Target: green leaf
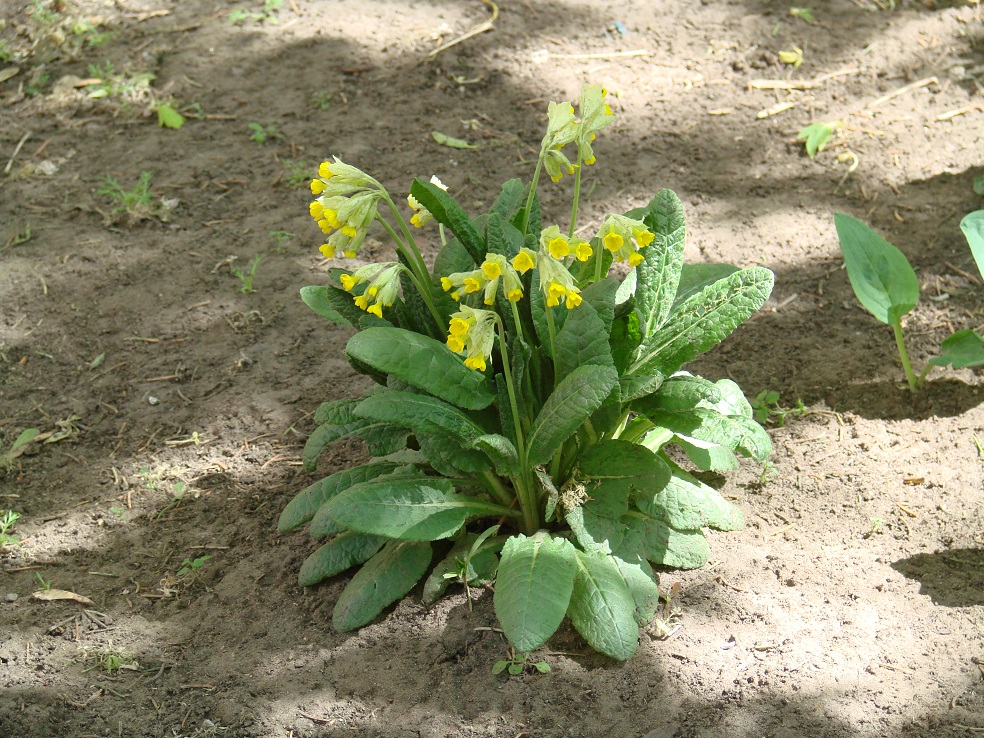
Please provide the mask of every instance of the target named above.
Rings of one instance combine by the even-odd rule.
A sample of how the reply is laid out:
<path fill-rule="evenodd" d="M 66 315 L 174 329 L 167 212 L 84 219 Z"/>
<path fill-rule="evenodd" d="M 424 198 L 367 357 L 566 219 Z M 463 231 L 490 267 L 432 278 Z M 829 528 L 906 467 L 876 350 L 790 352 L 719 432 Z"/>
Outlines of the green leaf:
<path fill-rule="evenodd" d="M 366 426 L 358 431 L 356 435 L 364 440 L 371 456 L 378 457 L 388 456 L 406 448 L 410 432 L 405 428 L 385 423 L 379 423 Z"/>
<path fill-rule="evenodd" d="M 636 495 L 636 508 L 653 518 L 660 520 L 679 530 L 694 530 L 705 527 L 726 531 L 734 531 L 743 527 L 744 521 L 741 512 L 721 495 L 718 491 L 671 463 L 671 479 L 664 488 L 647 497 Z"/>
<path fill-rule="evenodd" d="M 407 540 L 430 541 L 449 537 L 459 530 L 469 518 L 484 515 L 518 517 L 519 513 L 503 506 L 466 496 L 454 494 L 451 481 L 432 477 L 390 478 L 383 477 L 357 485 L 331 499 L 326 505 L 327 513 L 340 527 L 360 532 Z"/>
<path fill-rule="evenodd" d="M 418 433 L 448 433 L 463 445 L 468 445 L 478 437 L 484 435 L 485 431 L 454 405 L 428 395 L 398 391 L 390 391 L 369 396 L 355 408 L 355 416 L 406 427 Z"/>
<path fill-rule="evenodd" d="M 443 595 L 450 583 L 458 580 L 456 576 L 446 576 L 458 574 L 460 566 L 467 564 L 464 574 L 469 584 L 478 584 L 493 581 L 498 565 L 498 558 L 496 554 L 505 541 L 500 537 L 480 542 L 476 534 L 468 533 L 458 540 L 444 559 L 436 565 L 424 583 L 422 599 L 425 605 L 430 605 Z M 495 531 L 496 527 L 492 527 L 485 532 Z M 477 542 L 478 550 L 472 550 Z"/>
<path fill-rule="evenodd" d="M 739 465 L 735 454 L 728 448 L 716 443 L 686 436 L 675 435 L 672 440 L 684 450 L 688 457 L 698 469 L 705 471 L 711 470 L 721 472 L 735 470 Z"/>
<path fill-rule="evenodd" d="M 702 407 L 697 407 L 692 410 L 681 412 L 669 412 L 658 409 L 651 409 L 644 414 L 656 425 L 670 430 L 675 434 L 688 440 L 695 439 L 722 446 L 762 462 L 772 453 L 771 439 L 762 427 L 751 418 L 741 415 L 723 415 L 717 411 Z"/>
<path fill-rule="evenodd" d="M 682 268 L 680 279 L 673 305 L 674 310 L 686 300 L 711 285 L 740 270 L 729 264 L 716 263 L 708 264 L 685 264 Z"/>
<path fill-rule="evenodd" d="M 575 551 L 577 566 L 568 614 L 574 627 L 594 649 L 617 660 L 624 661 L 631 657 L 637 648 L 639 632 L 635 614 L 635 602 L 613 557 L 581 553 Z"/>
<path fill-rule="evenodd" d="M 34 440 L 40 433 L 39 429 L 35 428 L 30 428 L 21 432 L 13 442 L 10 449 L 7 453 L 11 458 L 15 455 L 14 452 Z"/>
<path fill-rule="evenodd" d="M 435 259 L 433 273 L 437 276 L 445 276 L 452 273 L 468 271 L 476 268 L 476 263 L 458 239 L 453 237 L 441 249 Z"/>
<path fill-rule="evenodd" d="M 531 466 L 546 464 L 567 439 L 598 409 L 611 392 L 618 380 L 617 372 L 611 366 L 580 366 L 556 385 L 533 424 L 528 439 L 527 460 Z"/>
<path fill-rule="evenodd" d="M 627 534 L 632 533 L 640 535 L 644 545 L 646 558 L 654 564 L 683 569 L 694 569 L 704 565 L 709 557 L 709 547 L 706 539 L 700 530 L 677 530 L 663 522 L 649 517 L 640 512 L 630 512 L 623 519 L 628 527 Z"/>
<path fill-rule="evenodd" d="M 342 533 L 309 556 L 302 565 L 298 577 L 299 586 L 310 586 L 344 571 L 371 558 L 386 542 L 386 538 L 347 531 Z"/>
<path fill-rule="evenodd" d="M 485 235 L 487 252 L 503 255 L 507 258 L 511 258 L 517 254 L 524 244 L 523 236 L 519 230 L 503 216 L 496 212 L 490 212 L 485 224 Z"/>
<path fill-rule="evenodd" d="M 514 178 L 503 183 L 500 193 L 490 210 L 490 217 L 494 212 L 509 221 L 513 220 L 521 208 L 525 205 L 524 188 L 522 181 L 518 178 Z"/>
<path fill-rule="evenodd" d="M 376 462 L 340 471 L 309 486 L 292 499 L 282 512 L 278 524 L 278 531 L 285 532 L 292 530 L 310 521 L 321 506 L 335 495 L 354 485 L 393 471 L 398 468 L 397 464 L 386 462 Z"/>
<path fill-rule="evenodd" d="M 338 534 L 346 530 L 346 526 L 338 524 L 333 515 L 333 509 L 323 503 L 309 523 L 308 533 L 316 540 L 321 540 L 333 535 Z M 408 479 L 426 479 L 425 475 L 414 467 L 410 466 L 405 466 L 370 478 L 373 479 L 385 477 L 392 481 Z M 345 489 L 341 489 L 335 494 L 340 494 Z"/>
<path fill-rule="evenodd" d="M 340 632 L 350 631 L 368 623 L 381 613 L 383 609 L 409 592 L 424 574 L 429 566 L 433 554 L 431 545 L 425 542 L 391 541 L 359 570 L 339 597 L 333 612 L 333 625 Z"/>
<path fill-rule="evenodd" d="M 316 426 L 332 423 L 340 424 L 349 423 L 354 420 L 353 409 L 365 398 L 357 397 L 321 403 L 315 412 L 313 419 Z"/>
<path fill-rule="evenodd" d="M 163 103 L 158 105 L 157 112 L 159 126 L 177 130 L 183 126 L 186 120 L 179 112 L 169 105 Z"/>
<path fill-rule="evenodd" d="M 677 412 L 691 410 L 704 401 L 717 402 L 721 399 L 720 389 L 710 380 L 683 372 L 673 376 L 664 381 L 657 392 L 636 400 L 632 405 L 633 410 L 644 415 L 658 411 Z"/>
<path fill-rule="evenodd" d="M 531 537 L 520 535 L 510 538 L 504 545 L 498 570 L 494 599 L 495 612 L 507 638 L 517 651 L 530 652 L 544 644 L 559 626 L 567 611 L 573 589 L 576 564 L 574 546 L 564 538 L 553 537 L 544 530 Z"/>
<path fill-rule="evenodd" d="M 944 366 L 952 364 L 955 369 L 984 365 L 984 338 L 968 329 L 956 332 L 943 341 L 941 348 L 941 356 L 930 358 L 929 363 L 938 366 Z"/>
<path fill-rule="evenodd" d="M 346 347 L 346 353 L 357 360 L 404 381 L 450 403 L 466 409 L 481 409 L 488 406 L 496 398 L 489 382 L 482 373 L 469 369 L 445 344 L 428 337 L 397 328 L 371 328 L 352 336 Z"/>
<path fill-rule="evenodd" d="M 611 495 L 620 495 L 624 499 L 629 495 L 640 493 L 649 496 L 662 489 L 670 480 L 670 470 L 664 460 L 644 446 L 624 440 L 606 440 L 583 449 L 577 463 L 579 476 L 585 480 L 588 495 L 599 500 Z M 625 512 L 616 509 L 608 512 L 611 517 L 619 517 Z"/>
<path fill-rule="evenodd" d="M 639 357 L 628 370 L 628 375 L 622 379 L 623 400 L 630 400 L 652 391 L 651 387 L 655 378 L 671 376 L 682 366 L 724 339 L 739 325 L 764 304 L 771 292 L 774 280 L 773 272 L 760 267 L 751 267 L 734 273 L 716 282 L 689 298 L 674 311 L 661 330 L 644 340 L 638 351 Z"/>
<path fill-rule="evenodd" d="M 565 511 L 564 518 L 571 529 L 579 546 L 585 551 L 598 554 L 609 554 L 620 545 L 624 536 L 624 525 L 616 518 L 600 514 L 592 507 L 593 502 Z"/>
<path fill-rule="evenodd" d="M 485 245 L 478 231 L 462 207 L 444 190 L 431 183 L 415 178 L 411 185 L 410 191 L 416 200 L 433 215 L 435 219 L 451 230 L 477 265 L 483 262 L 486 252 Z"/>
<path fill-rule="evenodd" d="M 966 215 L 961 221 L 960 226 L 968 242 L 979 271 L 983 279 L 984 277 L 984 210 L 979 210 Z M 976 179 L 975 181 L 975 192 L 976 190 Z"/>
<path fill-rule="evenodd" d="M 464 447 L 448 434 L 432 432 L 415 436 L 418 443 L 428 462 L 435 471 L 444 476 L 460 476 L 464 474 L 483 472 L 491 469 L 492 464 L 487 456 L 479 451 Z"/>
<path fill-rule="evenodd" d="M 640 344 L 642 339 L 639 315 L 633 311 L 614 320 L 610 337 L 610 345 L 615 365 L 621 376 L 631 363 L 632 358 Z"/>
<path fill-rule="evenodd" d="M 545 521 L 549 522 L 553 519 L 559 500 L 559 493 L 550 477 L 543 468 L 537 467 L 534 471 L 546 496 L 545 513 L 544 517 Z"/>
<path fill-rule="evenodd" d="M 647 206 L 644 222 L 655 235 L 653 242 L 641 252 L 645 258 L 637 268 L 637 281 L 635 292 L 636 305 L 641 315 L 641 329 L 643 336 L 649 337 L 664 324 L 670 313 L 681 276 L 685 235 L 685 223 L 683 205 L 675 193 L 668 189 L 662 189 Z"/>
<path fill-rule="evenodd" d="M 302 454 L 302 462 L 305 469 L 310 472 L 316 469 L 318 459 L 322 451 L 329 445 L 335 441 L 354 434 L 371 422 L 363 419 L 358 419 L 352 422 L 343 424 L 326 423 L 316 428 L 307 439 Z"/>
<path fill-rule="evenodd" d="M 827 142 L 836 129 L 836 124 L 815 122 L 809 125 L 798 132 L 798 140 L 804 141 L 806 150 L 809 158 L 813 159 L 817 153 L 825 147 Z"/>
<path fill-rule="evenodd" d="M 919 299 L 919 286 L 918 279 L 904 254 L 866 225 L 847 215 L 836 213 L 834 219 L 851 286 L 862 305 L 878 320 L 889 325 L 895 324 L 915 307 Z"/>
<path fill-rule="evenodd" d="M 648 562 L 643 555 L 630 554 L 624 555 L 620 553 L 612 558 L 618 569 L 626 588 L 631 594 L 635 607 L 634 611 L 636 622 L 640 625 L 644 625 L 651 621 L 659 606 L 659 590 L 657 578 Z"/>
<path fill-rule="evenodd" d="M 556 336 L 555 345 L 555 381 L 559 382 L 579 367 L 592 365 L 614 367 L 614 363 L 609 344 L 609 332 L 604 321 L 590 304 L 583 303 L 577 309 L 572 311 Z"/>
<path fill-rule="evenodd" d="M 328 295 L 329 288 L 325 286 L 314 285 L 303 287 L 300 291 L 302 301 L 316 313 L 328 320 L 350 326 L 354 325 L 349 320 L 335 309 L 332 305 Z"/>
<path fill-rule="evenodd" d="M 432 131 L 432 137 L 438 144 L 452 148 L 461 149 L 475 149 L 479 147 L 468 143 L 467 141 L 449 136 L 439 131 Z"/>
<path fill-rule="evenodd" d="M 512 476 L 520 474 L 518 453 L 513 443 L 506 437 L 496 434 L 485 434 L 471 441 L 471 447 L 484 452 L 492 461 L 496 469 L 496 473 L 502 476 Z"/>

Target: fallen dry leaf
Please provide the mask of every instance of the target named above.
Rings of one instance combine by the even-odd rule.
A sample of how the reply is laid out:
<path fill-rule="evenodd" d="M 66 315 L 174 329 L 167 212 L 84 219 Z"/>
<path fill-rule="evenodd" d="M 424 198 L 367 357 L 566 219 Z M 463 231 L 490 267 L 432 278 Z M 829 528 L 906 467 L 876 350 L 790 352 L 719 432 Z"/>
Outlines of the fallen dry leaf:
<path fill-rule="evenodd" d="M 73 592 L 57 589 L 47 589 L 45 590 L 37 591 L 32 594 L 33 598 L 44 601 L 71 600 L 79 603 L 85 606 L 94 606 L 94 602 L 88 598 Z"/>

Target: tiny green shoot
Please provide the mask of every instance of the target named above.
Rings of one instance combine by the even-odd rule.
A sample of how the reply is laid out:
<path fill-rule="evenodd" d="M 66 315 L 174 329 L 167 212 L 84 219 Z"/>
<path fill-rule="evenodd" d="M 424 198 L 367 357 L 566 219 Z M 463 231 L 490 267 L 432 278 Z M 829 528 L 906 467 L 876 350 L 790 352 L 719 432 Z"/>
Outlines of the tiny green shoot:
<path fill-rule="evenodd" d="M 228 22 L 234 24 L 246 22 L 258 23 L 267 22 L 275 25 L 280 21 L 275 13 L 283 4 L 283 0 L 263 0 L 263 9 L 256 11 L 247 9 L 242 7 L 238 7 L 232 10 L 227 17 Z"/>
<path fill-rule="evenodd" d="M 50 590 L 52 586 L 52 580 L 47 580 L 42 576 L 41 572 L 35 572 L 35 578 L 37 582 L 39 590 Z"/>
<path fill-rule="evenodd" d="M 157 108 L 157 113 L 159 126 L 177 130 L 181 128 L 186 121 L 185 117 L 173 107 L 165 103 L 160 103 Z"/>
<path fill-rule="evenodd" d="M 97 190 L 97 194 L 104 196 L 110 201 L 113 206 L 112 213 L 126 213 L 134 220 L 138 220 L 149 214 L 151 199 L 150 189 L 152 173 L 148 171 L 142 171 L 134 185 L 128 188 L 112 177 L 108 176 L 104 178 L 103 185 Z"/>
<path fill-rule="evenodd" d="M 804 142 L 806 151 L 810 159 L 814 159 L 817 153 L 825 148 L 829 140 L 834 133 L 842 127 L 842 123 L 838 121 L 832 122 L 815 122 L 800 130 L 797 139 Z"/>
<path fill-rule="evenodd" d="M 878 517 L 872 519 L 872 524 L 870 529 L 862 536 L 866 539 L 870 538 L 884 522 L 884 520 Z"/>
<path fill-rule="evenodd" d="M 245 270 L 237 267 L 230 267 L 230 272 L 240 280 L 240 285 L 239 292 L 243 294 L 249 294 L 257 291 L 253 287 L 253 281 L 259 265 L 263 258 L 262 254 L 257 254 L 249 262 Z"/>
<path fill-rule="evenodd" d="M 181 563 L 176 575 L 181 577 L 191 573 L 197 576 L 200 570 L 206 563 L 210 559 L 214 557 L 211 555 L 206 555 L 193 559 L 185 558 Z"/>
<path fill-rule="evenodd" d="M 815 21 L 812 8 L 804 7 L 792 7 L 788 10 L 792 16 L 811 23 Z"/>
<path fill-rule="evenodd" d="M 326 111 L 330 109 L 333 99 L 333 94 L 325 91 L 318 91 L 313 93 L 310 99 L 311 105 L 322 111 Z"/>
<path fill-rule="evenodd" d="M 14 460 L 22 454 L 26 449 L 27 444 L 33 441 L 41 432 L 35 428 L 30 428 L 20 433 L 7 451 L 0 453 L 0 469 L 7 470 L 12 469 Z"/>
<path fill-rule="evenodd" d="M 503 660 L 498 661 L 493 665 L 491 670 L 494 675 L 498 675 L 505 671 L 511 676 L 517 676 L 522 674 L 527 666 L 531 666 L 540 673 L 547 673 L 551 671 L 551 667 L 545 661 L 535 662 L 531 662 L 529 659 L 530 654 L 522 652 L 516 652 L 512 649 L 509 649 L 508 658 Z"/>
<path fill-rule="evenodd" d="M 7 510 L 0 518 L 0 551 L 3 551 L 6 547 L 14 545 L 19 545 L 19 538 L 9 533 L 21 515 L 11 510 Z"/>
<path fill-rule="evenodd" d="M 797 46 L 794 45 L 787 49 L 778 52 L 778 58 L 785 66 L 791 66 L 795 69 L 798 69 L 803 64 L 804 58 L 803 51 Z"/>
<path fill-rule="evenodd" d="M 279 131 L 276 125 L 272 123 L 264 125 L 257 122 L 250 122 L 247 127 L 250 132 L 250 140 L 260 143 L 264 143 L 268 140 L 282 140 L 283 136 Z"/>

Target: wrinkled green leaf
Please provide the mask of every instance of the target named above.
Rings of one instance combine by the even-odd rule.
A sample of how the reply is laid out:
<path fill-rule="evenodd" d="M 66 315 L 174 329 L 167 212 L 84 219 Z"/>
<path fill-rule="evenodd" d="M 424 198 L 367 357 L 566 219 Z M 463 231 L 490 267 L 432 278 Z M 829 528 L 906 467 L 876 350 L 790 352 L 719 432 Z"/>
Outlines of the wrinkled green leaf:
<path fill-rule="evenodd" d="M 346 526 L 339 524 L 333 516 L 333 509 L 323 503 L 309 523 L 308 533 L 316 540 L 321 540 L 333 535 L 338 534 L 346 530 Z M 411 466 L 405 466 L 369 478 L 374 479 L 385 477 L 389 480 L 394 482 L 407 479 L 423 479 L 427 478 L 422 472 Z M 346 490 L 340 489 L 338 495 Z"/>
<path fill-rule="evenodd" d="M 697 407 L 690 411 L 674 412 L 650 409 L 645 415 L 656 425 L 670 430 L 679 436 L 689 439 L 695 439 L 719 445 L 761 461 L 765 460 L 772 452 L 771 439 L 763 428 L 751 418 L 741 415 L 723 415 L 715 410 L 702 407 Z"/>
<path fill-rule="evenodd" d="M 484 452 L 492 461 L 496 469 L 496 473 L 502 476 L 519 475 L 519 462 L 518 453 L 512 442 L 504 436 L 496 434 L 486 434 L 474 439 L 471 443 L 471 447 Z"/>
<path fill-rule="evenodd" d="M 557 382 L 566 377 L 579 367 L 592 365 L 613 367 L 614 363 L 609 344 L 609 332 L 603 319 L 591 305 L 582 303 L 576 310 L 572 311 L 556 336 L 555 344 L 555 378 Z"/>
<path fill-rule="evenodd" d="M 899 322 L 901 318 L 912 310 L 918 302 L 920 289 L 917 276 L 903 253 L 866 225 L 847 215 L 836 212 L 834 219 L 851 286 L 862 305 L 879 321 L 891 325 Z"/>
<path fill-rule="evenodd" d="M 409 592 L 429 567 L 433 552 L 430 542 L 391 541 L 359 570 L 339 597 L 333 612 L 333 625 L 340 632 L 350 631 L 368 623 L 381 613 L 383 609 Z"/>
<path fill-rule="evenodd" d="M 649 496 L 664 487 L 670 481 L 670 470 L 665 461 L 647 448 L 638 444 L 622 440 L 606 440 L 587 447 L 578 458 L 578 474 L 584 479 L 587 491 L 590 496 L 603 500 L 613 495 L 621 495 L 623 500 L 629 495 L 639 493 Z M 625 511 L 609 510 L 609 515 L 618 518 Z"/>
<path fill-rule="evenodd" d="M 448 433 L 463 445 L 468 445 L 480 436 L 484 435 L 485 431 L 454 405 L 428 395 L 398 391 L 392 391 L 376 394 L 366 398 L 354 410 L 355 416 L 407 427 L 419 433 Z"/>
<path fill-rule="evenodd" d="M 627 527 L 627 535 L 638 535 L 645 550 L 645 557 L 654 564 L 683 569 L 698 568 L 707 562 L 710 553 L 706 538 L 700 530 L 677 530 L 663 522 L 652 518 L 640 512 L 630 512 L 623 519 Z"/>
<path fill-rule="evenodd" d="M 533 424 L 528 439 L 527 458 L 532 466 L 545 465 L 560 447 L 608 397 L 618 379 L 615 368 L 604 366 L 584 366 L 576 369 L 557 385 L 547 400 Z"/>
<path fill-rule="evenodd" d="M 372 328 L 353 335 L 346 347 L 346 353 L 358 360 L 383 372 L 390 374 L 441 399 L 466 409 L 481 409 L 488 406 L 496 397 L 490 383 L 482 373 L 470 369 L 443 343 L 431 338 L 397 328 Z"/>
<path fill-rule="evenodd" d="M 952 364 L 955 369 L 984 365 L 984 339 L 973 331 L 967 329 L 956 332 L 943 341 L 941 348 L 941 356 L 930 358 L 929 363 L 938 366 L 944 366 Z"/>
<path fill-rule="evenodd" d="M 325 507 L 336 523 L 346 529 L 398 539 L 427 541 L 450 537 L 470 518 L 481 515 L 518 516 L 517 512 L 503 506 L 466 496 L 454 494 L 450 481 L 433 477 L 391 478 L 384 477 L 357 485 L 329 500 Z"/>
<path fill-rule="evenodd" d="M 341 471 L 312 484 L 299 493 L 284 509 L 279 519 L 278 530 L 284 532 L 292 530 L 310 521 L 325 502 L 335 495 L 354 485 L 393 471 L 398 468 L 397 464 L 386 462 L 376 462 Z"/>
<path fill-rule="evenodd" d="M 544 644 L 559 626 L 568 608 L 574 584 L 575 568 L 575 549 L 569 541 L 542 531 L 531 537 L 520 535 L 510 538 L 504 545 L 498 570 L 494 599 L 494 610 L 508 640 L 517 651 L 529 652 Z"/>
<path fill-rule="evenodd" d="M 513 220 L 519 211 L 525 204 L 524 187 L 522 182 L 519 178 L 514 178 L 503 183 L 500 193 L 490 209 L 490 214 L 496 213 L 509 221 Z"/>
<path fill-rule="evenodd" d="M 342 533 L 309 556 L 302 565 L 298 577 L 299 586 L 310 586 L 344 571 L 371 558 L 386 542 L 386 538 L 347 531 Z"/>
<path fill-rule="evenodd" d="M 443 476 L 459 476 L 463 473 L 467 474 L 487 471 L 492 468 L 492 463 L 484 453 L 473 449 L 463 447 L 455 438 L 445 433 L 429 433 L 421 434 L 416 437 L 422 451 L 433 469 Z"/>
<path fill-rule="evenodd" d="M 302 301 L 316 313 L 321 316 L 331 321 L 351 326 L 352 324 L 350 320 L 344 316 L 333 307 L 329 298 L 329 287 L 321 285 L 304 286 L 300 291 Z M 352 298 L 348 298 L 350 302 Z"/>
<path fill-rule="evenodd" d="M 700 292 L 705 288 L 739 271 L 737 267 L 729 264 L 715 263 L 683 264 L 677 290 L 672 309 L 676 310 L 678 306 L 694 295 Z"/>
<path fill-rule="evenodd" d="M 575 551 L 577 565 L 568 613 L 574 627 L 594 649 L 617 660 L 624 661 L 631 657 L 637 648 L 639 632 L 635 614 L 635 602 L 617 565 L 611 556 L 601 556 Z"/>
<path fill-rule="evenodd" d="M 705 527 L 726 531 L 738 530 L 744 526 L 743 516 L 738 508 L 724 498 L 718 491 L 694 477 L 674 464 L 670 464 L 671 478 L 666 486 L 651 496 L 636 495 L 636 507 L 654 519 L 660 520 L 679 530 L 694 530 Z"/>
<path fill-rule="evenodd" d="M 634 611 L 636 622 L 640 625 L 645 625 L 654 617 L 659 605 L 659 593 L 658 580 L 651 567 L 644 555 L 629 554 L 625 555 L 620 553 L 612 558 L 618 569 L 626 588 L 631 594 L 635 607 Z"/>
<path fill-rule="evenodd" d="M 721 398 L 721 391 L 712 381 L 685 373 L 680 373 L 665 380 L 657 392 L 639 399 L 632 404 L 633 410 L 644 415 L 659 411 L 677 412 L 691 410 L 703 402 L 718 402 Z"/>
<path fill-rule="evenodd" d="M 430 605 L 443 595 L 450 583 L 460 581 L 457 577 L 460 567 L 465 566 L 464 574 L 468 583 L 474 586 L 494 580 L 499 561 L 496 554 L 502 547 L 504 539 L 500 537 L 480 542 L 480 536 L 470 533 L 458 540 L 444 559 L 437 564 L 424 583 L 422 600 L 425 605 Z M 495 531 L 496 527 L 492 527 L 485 532 Z M 473 547 L 478 543 L 478 549 Z"/>
<path fill-rule="evenodd" d="M 644 337 L 650 336 L 663 325 L 669 315 L 677 290 L 681 275 L 685 237 L 685 221 L 682 203 L 674 192 L 668 189 L 662 189 L 647 206 L 644 222 L 655 235 L 653 242 L 641 251 L 644 261 L 636 268 L 637 280 L 635 291 L 636 305 L 641 317 L 640 329 Z"/>

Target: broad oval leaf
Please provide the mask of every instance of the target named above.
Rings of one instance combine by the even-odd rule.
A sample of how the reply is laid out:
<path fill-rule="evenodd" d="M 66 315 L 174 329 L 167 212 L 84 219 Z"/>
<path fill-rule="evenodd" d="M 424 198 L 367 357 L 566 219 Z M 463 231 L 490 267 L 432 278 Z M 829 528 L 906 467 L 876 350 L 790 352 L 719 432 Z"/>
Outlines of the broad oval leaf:
<path fill-rule="evenodd" d="M 333 611 L 333 625 L 340 632 L 350 631 L 370 622 L 387 606 L 409 592 L 429 567 L 433 552 L 430 542 L 390 541 L 380 552 L 376 554 L 357 572 L 340 596 Z"/>
<path fill-rule="evenodd" d="M 669 412 L 658 409 L 650 409 L 645 414 L 653 423 L 687 439 L 695 439 L 719 445 L 760 461 L 764 461 L 772 452 L 771 440 L 767 433 L 754 419 L 741 415 L 724 415 L 717 411 L 703 407 L 697 407 L 689 411 L 679 412 Z"/>
<path fill-rule="evenodd" d="M 520 535 L 510 538 L 504 545 L 498 570 L 494 599 L 495 612 L 507 638 L 517 651 L 529 652 L 544 644 L 559 626 L 567 612 L 573 589 L 576 564 L 574 546 L 564 538 L 554 537 L 543 530 L 531 537 Z"/>
<path fill-rule="evenodd" d="M 568 316 L 563 326 L 557 333 L 555 343 L 555 376 L 557 383 L 579 367 L 593 365 L 614 367 L 614 362 L 609 343 L 610 321 L 607 329 L 604 320 L 590 304 L 582 304 Z"/>
<path fill-rule="evenodd" d="M 410 392 L 391 391 L 373 395 L 362 401 L 354 410 L 354 414 L 359 417 L 403 426 L 422 433 L 438 433 L 445 432 L 451 435 L 464 445 L 469 444 L 485 432 L 457 407 L 434 397 Z"/>
<path fill-rule="evenodd" d="M 342 533 L 321 547 L 307 558 L 299 571 L 298 582 L 299 586 L 310 586 L 344 571 L 371 558 L 386 542 L 386 538 L 347 531 Z"/>
<path fill-rule="evenodd" d="M 635 614 L 636 606 L 632 595 L 613 557 L 575 552 L 577 565 L 568 613 L 574 627 L 594 649 L 617 660 L 624 661 L 631 657 L 638 645 L 639 630 Z"/>
<path fill-rule="evenodd" d="M 601 405 L 611 392 L 619 378 L 613 367 L 590 365 L 577 368 L 557 385 L 545 403 L 533 424 L 528 440 L 527 462 L 532 466 L 545 465 L 561 446 Z"/>
<path fill-rule="evenodd" d="M 678 530 L 661 521 L 652 518 L 640 512 L 630 512 L 623 518 L 628 528 L 627 535 L 635 534 L 640 536 L 643 543 L 646 558 L 654 564 L 683 569 L 694 569 L 704 565 L 708 560 L 710 551 L 706 538 L 700 530 Z"/>
<path fill-rule="evenodd" d="M 346 353 L 357 360 L 404 381 L 450 403 L 466 409 L 482 409 L 491 404 L 495 397 L 491 384 L 482 373 L 470 369 L 444 344 L 432 338 L 397 328 L 370 328 L 354 335 L 346 345 Z"/>
<path fill-rule="evenodd" d="M 412 477 L 390 478 L 384 477 L 357 485 L 331 499 L 326 506 L 327 514 L 340 526 L 348 530 L 406 540 L 430 541 L 449 537 L 458 531 L 470 517 L 485 515 L 517 517 L 519 513 L 503 506 L 466 496 L 454 494 L 451 481 L 430 477 Z"/>
<path fill-rule="evenodd" d="M 968 242 L 979 271 L 983 279 L 984 277 L 984 210 L 979 210 L 966 215 L 961 221 L 960 226 Z"/>
<path fill-rule="evenodd" d="M 326 504 L 322 504 L 310 522 L 308 530 L 310 536 L 316 540 L 320 540 L 345 531 L 346 527 L 338 523 L 333 516 L 333 509 Z M 370 479 L 385 477 L 389 480 L 394 481 L 400 479 L 427 478 L 424 474 L 412 466 L 401 466 L 390 472 L 370 477 Z M 338 494 L 346 490 L 340 489 Z"/>
<path fill-rule="evenodd" d="M 636 496 L 636 505 L 640 511 L 679 530 L 694 530 L 705 527 L 726 531 L 734 531 L 743 527 L 744 521 L 741 512 L 715 489 L 697 479 L 674 464 L 670 464 L 671 478 L 665 487 L 649 496 Z"/>
<path fill-rule="evenodd" d="M 952 364 L 954 369 L 984 365 L 984 338 L 968 329 L 956 332 L 943 341 L 941 348 L 941 356 L 930 358 L 929 363 L 938 366 L 944 366 Z"/>
<path fill-rule="evenodd" d="M 578 458 L 578 475 L 585 480 L 588 494 L 595 499 L 595 510 L 600 512 L 602 508 L 596 505 L 620 496 L 624 501 L 630 495 L 640 494 L 648 497 L 662 489 L 670 481 L 670 469 L 664 460 L 643 445 L 623 440 L 607 440 L 587 447 Z M 613 517 L 619 517 L 624 512 L 612 507 L 607 513 Z"/>
<path fill-rule="evenodd" d="M 343 470 L 310 485 L 291 500 L 281 514 L 278 524 L 278 531 L 283 532 L 292 530 L 310 521 L 321 507 L 332 497 L 354 485 L 394 471 L 399 466 L 395 463 L 377 462 Z"/>
<path fill-rule="evenodd" d="M 626 554 L 619 553 L 613 557 L 615 563 L 624 582 L 634 601 L 636 622 L 640 625 L 644 625 L 651 621 L 659 606 L 659 594 L 658 579 L 644 555 Z"/>
<path fill-rule="evenodd" d="M 845 214 L 837 213 L 834 217 L 837 232 L 851 285 L 860 302 L 875 318 L 884 323 L 893 325 L 914 308 L 919 299 L 919 286 L 918 279 L 904 254 L 865 224 Z"/>
<path fill-rule="evenodd" d="M 519 475 L 519 462 L 518 453 L 512 442 L 504 436 L 496 434 L 485 434 L 472 441 L 471 447 L 484 452 L 492 461 L 495 466 L 497 474 L 504 476 Z"/>
<path fill-rule="evenodd" d="M 677 412 L 691 410 L 703 402 L 717 403 L 721 400 L 721 391 L 712 381 L 685 372 L 681 372 L 665 380 L 658 391 L 637 400 L 632 404 L 633 410 L 645 415 L 655 411 L 664 411 Z"/>

